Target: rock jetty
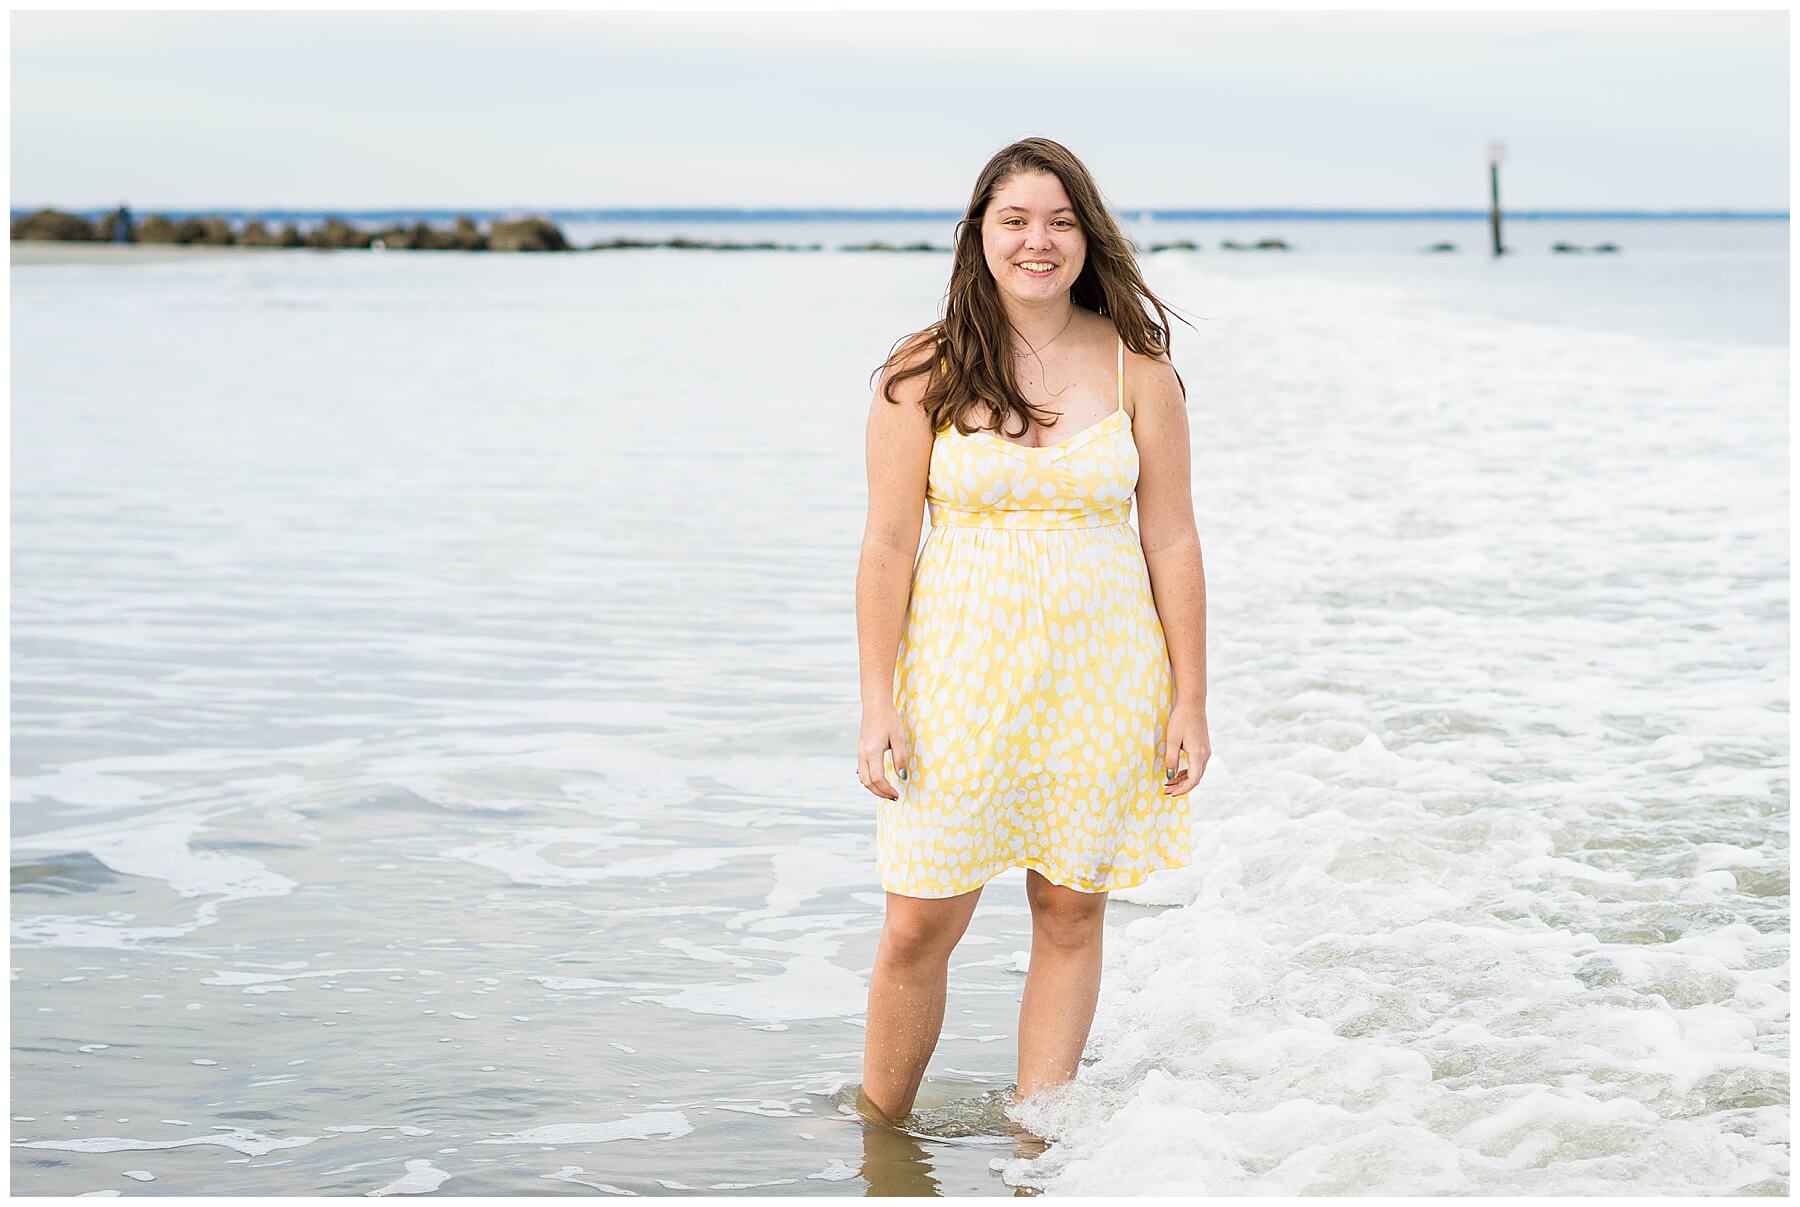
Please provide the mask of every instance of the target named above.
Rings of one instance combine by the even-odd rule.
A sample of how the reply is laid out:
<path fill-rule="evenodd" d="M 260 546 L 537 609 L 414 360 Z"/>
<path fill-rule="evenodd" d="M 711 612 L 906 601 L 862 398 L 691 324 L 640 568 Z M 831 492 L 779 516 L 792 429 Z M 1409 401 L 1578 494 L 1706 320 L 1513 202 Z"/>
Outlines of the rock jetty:
<path fill-rule="evenodd" d="M 62 241 L 387 251 L 392 250 L 527 252 L 605 251 L 639 249 L 820 251 L 823 245 L 695 240 L 679 236 L 666 240 L 608 239 L 580 248 L 570 243 L 557 224 L 538 216 L 493 221 L 484 232 L 470 216 L 459 216 L 448 229 L 422 222 L 366 230 L 332 215 L 304 233 L 291 221 L 275 232 L 259 219 L 246 219 L 237 228 L 220 215 L 174 219 L 156 214 L 134 221 L 122 211 L 112 211 L 92 221 L 72 213 L 45 208 L 12 221 L 11 239 Z M 948 250 L 923 246 L 890 249 L 881 244 L 865 250 Z M 118 228 L 122 220 L 126 226 L 122 239 Z"/>

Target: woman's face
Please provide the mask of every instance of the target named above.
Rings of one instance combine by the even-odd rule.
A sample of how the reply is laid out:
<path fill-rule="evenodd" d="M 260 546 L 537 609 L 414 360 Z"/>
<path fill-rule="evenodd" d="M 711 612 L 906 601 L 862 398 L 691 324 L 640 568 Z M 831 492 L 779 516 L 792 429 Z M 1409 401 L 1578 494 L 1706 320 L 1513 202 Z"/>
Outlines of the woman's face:
<path fill-rule="evenodd" d="M 1055 175 L 1043 171 L 1016 174 L 996 191 L 983 216 L 981 226 L 985 260 L 1003 296 L 1027 305 L 1040 304 L 1067 293 L 1081 273 L 1085 260 L 1086 241 L 1063 185 Z M 1038 267 L 1049 264 L 1048 272 L 1033 272 L 1024 266 Z"/>

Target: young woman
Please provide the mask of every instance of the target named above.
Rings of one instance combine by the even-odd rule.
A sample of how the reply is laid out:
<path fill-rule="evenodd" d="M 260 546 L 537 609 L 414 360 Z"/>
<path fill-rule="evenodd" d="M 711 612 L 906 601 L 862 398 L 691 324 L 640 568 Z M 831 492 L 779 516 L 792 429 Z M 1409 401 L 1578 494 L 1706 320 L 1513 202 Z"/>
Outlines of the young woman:
<path fill-rule="evenodd" d="M 1085 167 L 1061 144 L 1033 137 L 1005 147 L 982 169 L 958 234 L 943 319 L 901 341 L 882 367 L 867 423 L 868 516 L 855 589 L 863 708 L 857 777 L 878 800 L 877 849 L 887 908 L 868 1000 L 861 1110 L 887 1123 L 908 1115 L 943 1026 L 949 959 L 988 879 L 1013 866 L 1025 866 L 1033 943 L 1019 1020 L 1016 1101 L 1074 1077 L 1098 999 L 1106 893 L 1192 859 L 1187 798 L 1208 763 L 1203 566 L 1192 508 L 1184 385 L 1169 360 L 1168 311 L 1144 285 L 1131 251 Z M 920 548 L 921 513 L 928 504 L 932 527 Z"/>

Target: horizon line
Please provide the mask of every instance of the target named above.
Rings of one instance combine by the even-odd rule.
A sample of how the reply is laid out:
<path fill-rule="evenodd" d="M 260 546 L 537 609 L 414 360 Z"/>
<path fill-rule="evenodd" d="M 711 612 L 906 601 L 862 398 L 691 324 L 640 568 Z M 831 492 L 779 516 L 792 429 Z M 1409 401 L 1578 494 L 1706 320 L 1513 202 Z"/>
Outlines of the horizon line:
<path fill-rule="evenodd" d="M 47 209 L 78 214 L 110 215 L 122 204 L 141 213 L 196 215 L 281 215 L 299 217 L 410 215 L 454 217 L 464 215 L 564 216 L 598 220 L 752 220 L 763 219 L 858 220 L 958 220 L 964 210 L 897 207 L 797 206 L 479 206 L 214 206 L 210 207 L 139 205 L 128 201 L 95 207 L 11 206 L 14 218 Z M 1143 206 L 1112 208 L 1115 217 L 1152 220 L 1342 218 L 1487 219 L 1487 208 L 1314 207 L 1286 206 L 1212 208 Z M 1581 209 L 1546 207 L 1502 209 L 1502 217 L 1523 220 L 1594 218 L 1601 219 L 1789 219 L 1788 209 L 1672 208 L 1640 209 L 1610 208 Z"/>

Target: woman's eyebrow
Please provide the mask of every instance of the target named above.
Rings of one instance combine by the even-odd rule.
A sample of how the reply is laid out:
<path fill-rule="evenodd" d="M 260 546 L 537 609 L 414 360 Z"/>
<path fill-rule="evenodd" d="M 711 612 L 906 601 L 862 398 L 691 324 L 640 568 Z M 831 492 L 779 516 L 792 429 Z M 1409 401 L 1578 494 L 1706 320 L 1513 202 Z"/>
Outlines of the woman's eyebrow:
<path fill-rule="evenodd" d="M 1010 211 L 1017 211 L 1023 213 L 1031 212 L 1023 207 L 1014 205 L 1010 205 L 1002 208 L 997 212 L 1004 213 Z M 1065 206 L 1051 212 L 1053 213 L 1072 212 L 1072 207 Z"/>

